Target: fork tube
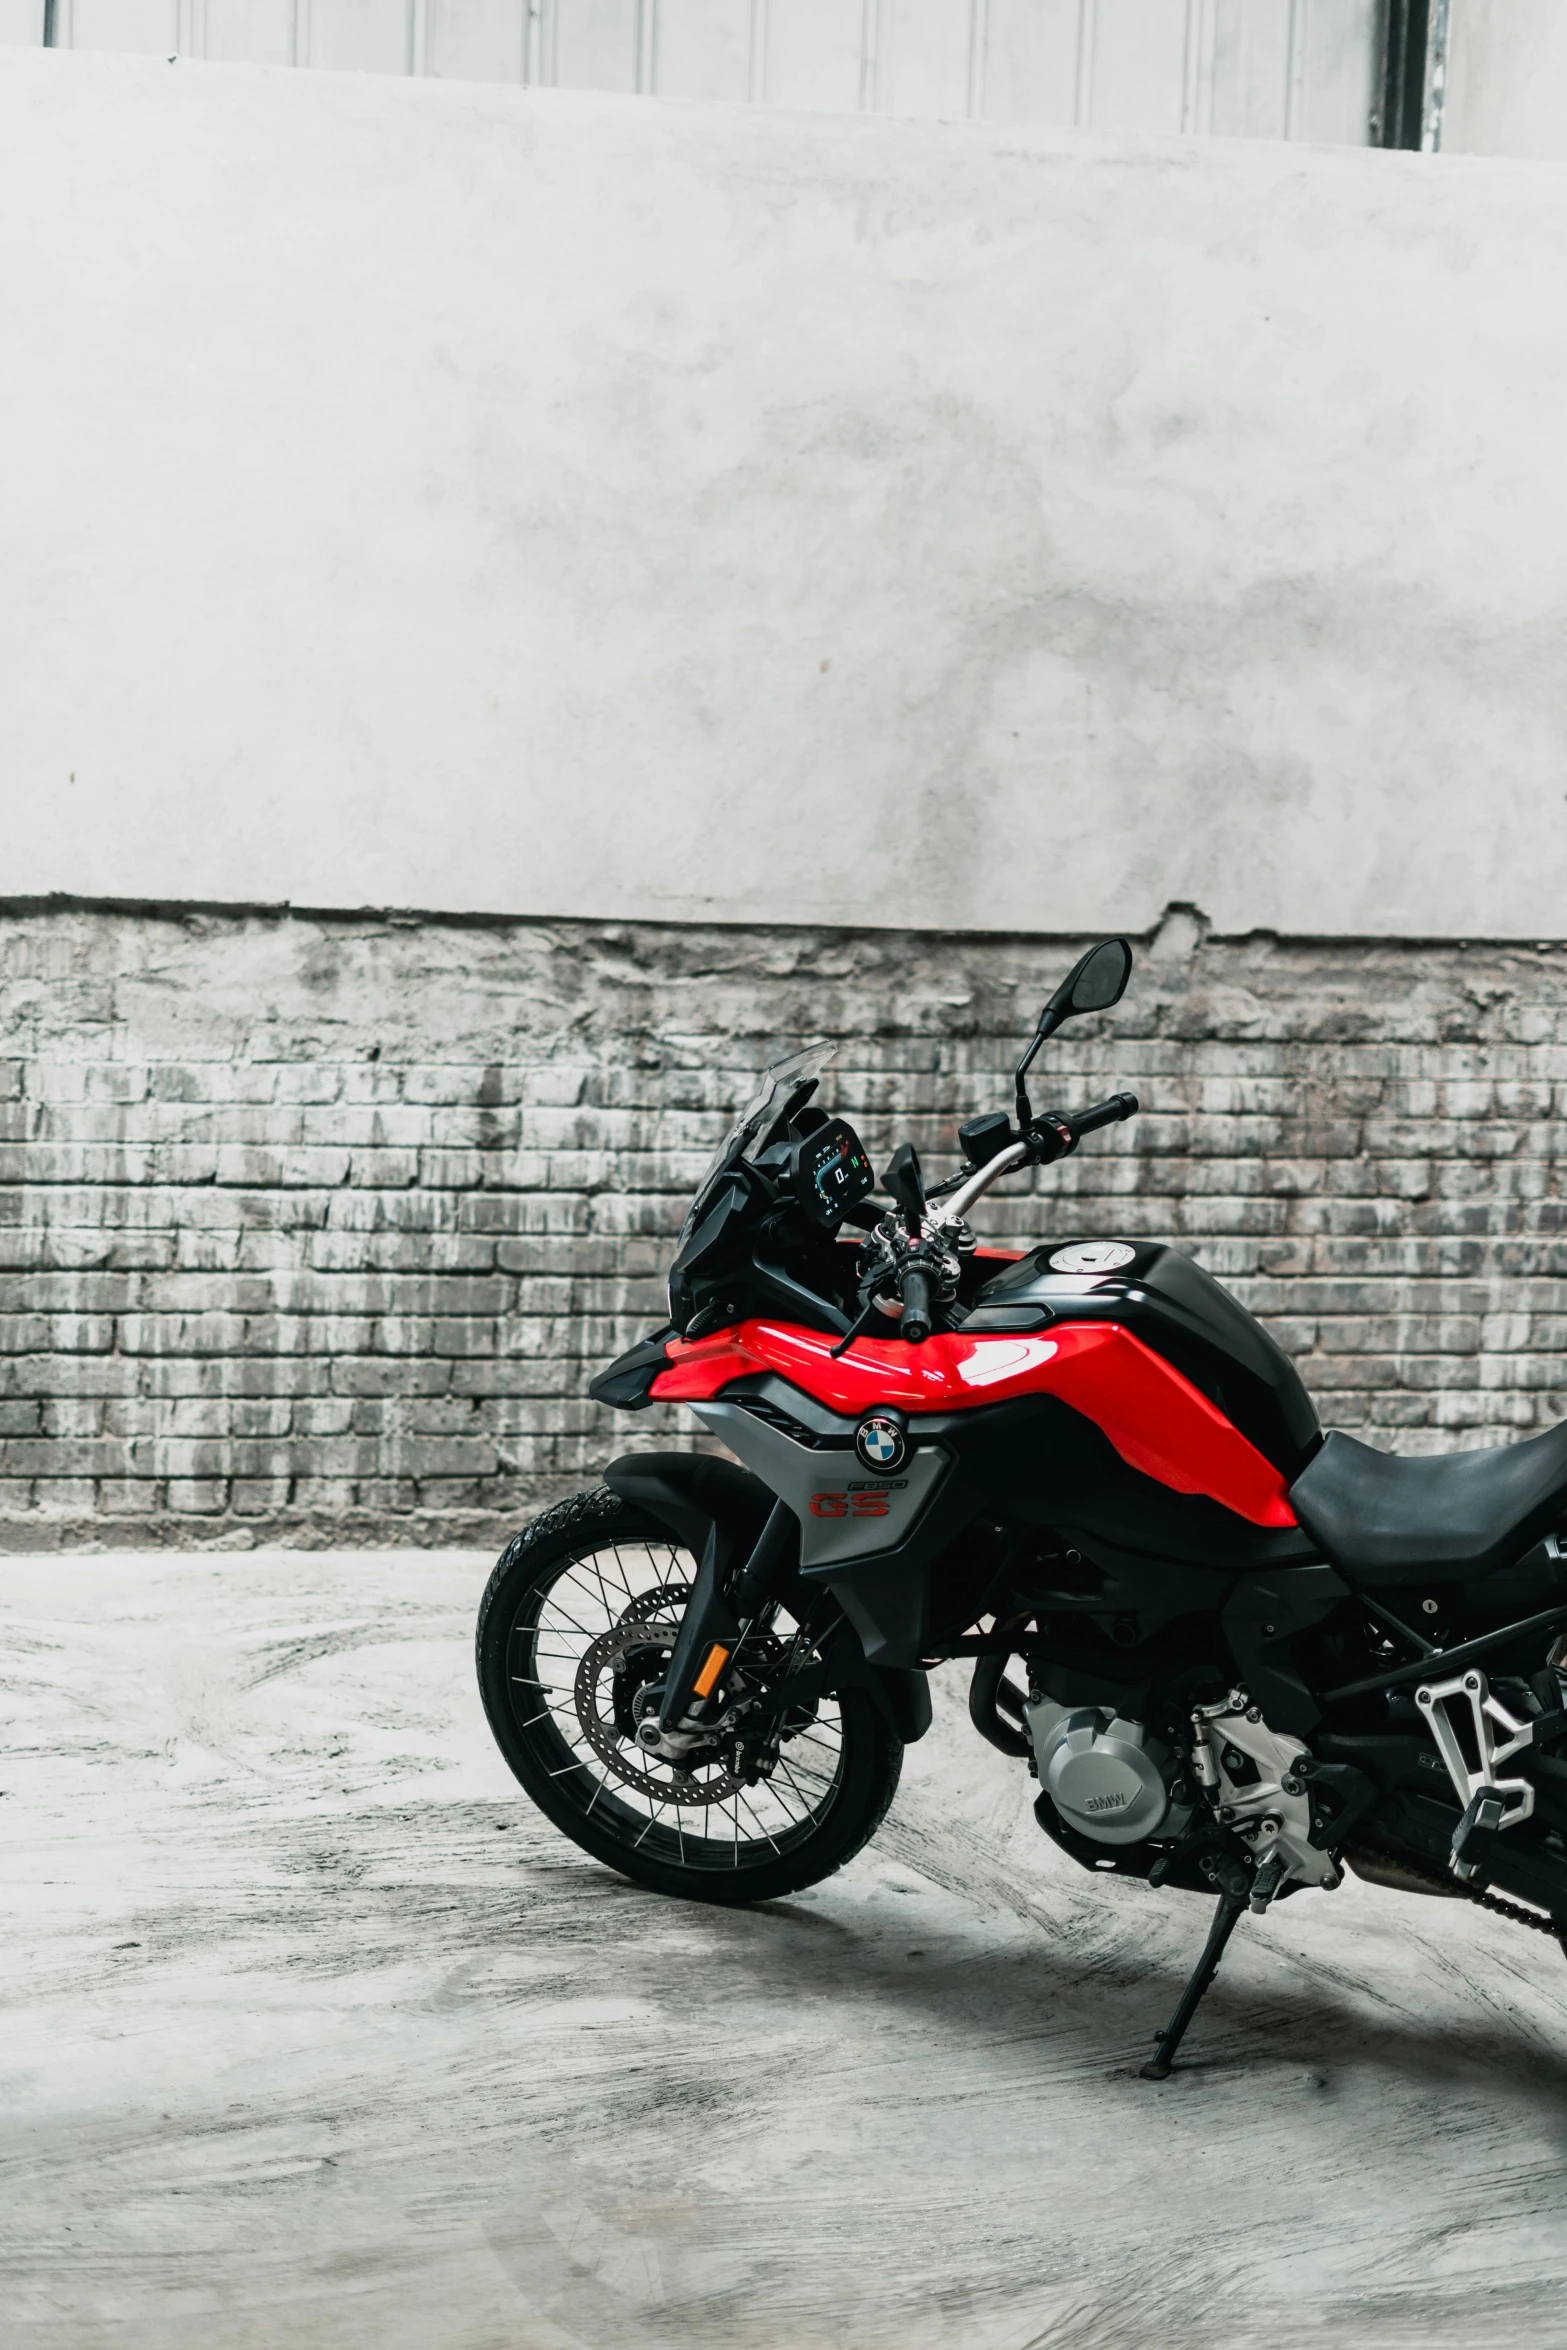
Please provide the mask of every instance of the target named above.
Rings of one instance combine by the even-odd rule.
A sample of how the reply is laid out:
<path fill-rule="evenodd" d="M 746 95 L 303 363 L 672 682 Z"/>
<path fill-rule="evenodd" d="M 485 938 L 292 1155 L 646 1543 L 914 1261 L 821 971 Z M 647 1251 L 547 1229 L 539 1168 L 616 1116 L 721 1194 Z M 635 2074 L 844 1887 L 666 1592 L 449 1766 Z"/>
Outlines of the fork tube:
<path fill-rule="evenodd" d="M 694 1703 L 701 1706 L 712 1698 L 741 1644 L 781 1578 L 779 1569 L 788 1563 L 794 1521 L 792 1511 L 776 1500 L 744 1566 L 725 1592 L 717 1572 L 715 1539 L 710 1537 L 677 1638 L 659 1716 L 660 1729 L 671 1729 L 684 1722 Z"/>
<path fill-rule="evenodd" d="M 789 1553 L 794 1549 L 796 1520 L 787 1505 L 779 1499 L 774 1503 L 751 1554 L 734 1581 L 730 1595 L 737 1615 L 748 1624 L 778 1589 L 784 1569 L 792 1563 Z"/>

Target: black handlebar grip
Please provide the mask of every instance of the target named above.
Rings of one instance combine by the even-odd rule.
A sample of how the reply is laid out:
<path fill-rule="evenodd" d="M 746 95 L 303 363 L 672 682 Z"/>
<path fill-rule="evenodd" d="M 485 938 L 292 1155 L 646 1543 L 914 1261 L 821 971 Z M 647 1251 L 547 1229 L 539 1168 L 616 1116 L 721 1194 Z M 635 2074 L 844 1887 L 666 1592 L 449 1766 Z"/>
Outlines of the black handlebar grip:
<path fill-rule="evenodd" d="M 1129 1093 L 1121 1093 L 1081 1114 L 1073 1115 L 1068 1122 L 1075 1136 L 1079 1137 L 1105 1126 L 1128 1119 L 1137 1114 L 1140 1106 L 1137 1096 Z"/>
<path fill-rule="evenodd" d="M 905 1309 L 901 1324 L 901 1334 L 912 1343 L 920 1343 L 930 1335 L 932 1324 L 932 1312 L 929 1275 L 923 1268 L 909 1267 L 901 1276 L 900 1287 Z"/>

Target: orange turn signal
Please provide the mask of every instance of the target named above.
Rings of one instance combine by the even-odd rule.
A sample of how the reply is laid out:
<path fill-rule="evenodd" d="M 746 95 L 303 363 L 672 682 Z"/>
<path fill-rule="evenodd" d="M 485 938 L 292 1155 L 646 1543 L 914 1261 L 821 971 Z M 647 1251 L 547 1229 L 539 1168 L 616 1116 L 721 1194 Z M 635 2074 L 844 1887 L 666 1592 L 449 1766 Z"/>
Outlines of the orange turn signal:
<path fill-rule="evenodd" d="M 694 1685 L 694 1694 L 705 1699 L 711 1692 L 731 1653 L 728 1648 L 720 1644 L 715 1644 L 710 1650 Z"/>

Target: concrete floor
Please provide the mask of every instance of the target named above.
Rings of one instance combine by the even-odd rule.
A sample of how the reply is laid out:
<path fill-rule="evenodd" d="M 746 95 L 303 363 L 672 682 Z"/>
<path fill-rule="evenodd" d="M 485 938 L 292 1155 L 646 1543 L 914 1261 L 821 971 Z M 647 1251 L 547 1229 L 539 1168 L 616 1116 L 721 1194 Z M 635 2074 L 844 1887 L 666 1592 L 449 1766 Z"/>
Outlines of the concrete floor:
<path fill-rule="evenodd" d="M 678 2344 L 801 2350 L 1239 2350 L 1242 2345 L 1567 2345 L 1560 2276 L 1567 2175 L 1567 1966 L 1551 1944 L 1471 1910 L 1350 1885 L 1243 1928 L 1177 2077 L 1157 2088 L 1134 2077 L 1202 1936 L 1206 1904 L 1082 1876 L 1031 1825 L 1024 1779 L 967 1734 L 954 1681 L 874 1851 L 810 1896 L 747 1914 L 673 1904 L 634 1890 L 574 1851 L 530 1809 L 493 1752 L 472 1685 L 471 1620 L 488 1561 L 404 1554 L 11 1559 L 0 1566 L 6 1933 L 0 2049 L 0 2331 L 8 2349 L 671 2350 Z"/>

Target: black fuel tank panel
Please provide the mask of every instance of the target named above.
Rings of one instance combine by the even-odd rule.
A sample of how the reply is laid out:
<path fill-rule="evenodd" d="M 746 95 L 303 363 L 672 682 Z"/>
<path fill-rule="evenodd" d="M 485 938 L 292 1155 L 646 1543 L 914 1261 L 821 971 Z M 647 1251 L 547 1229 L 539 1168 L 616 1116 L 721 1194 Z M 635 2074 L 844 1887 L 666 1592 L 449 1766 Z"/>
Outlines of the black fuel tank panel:
<path fill-rule="evenodd" d="M 1317 1413 L 1294 1365 L 1257 1321 L 1210 1275 L 1183 1253 L 1162 1244 L 1058 1241 L 1034 1250 L 985 1284 L 963 1326 L 968 1331 L 1019 1329 L 1025 1319 L 1117 1321 L 1172 1364 L 1206 1397 L 1292 1482 L 1322 1443 Z"/>

